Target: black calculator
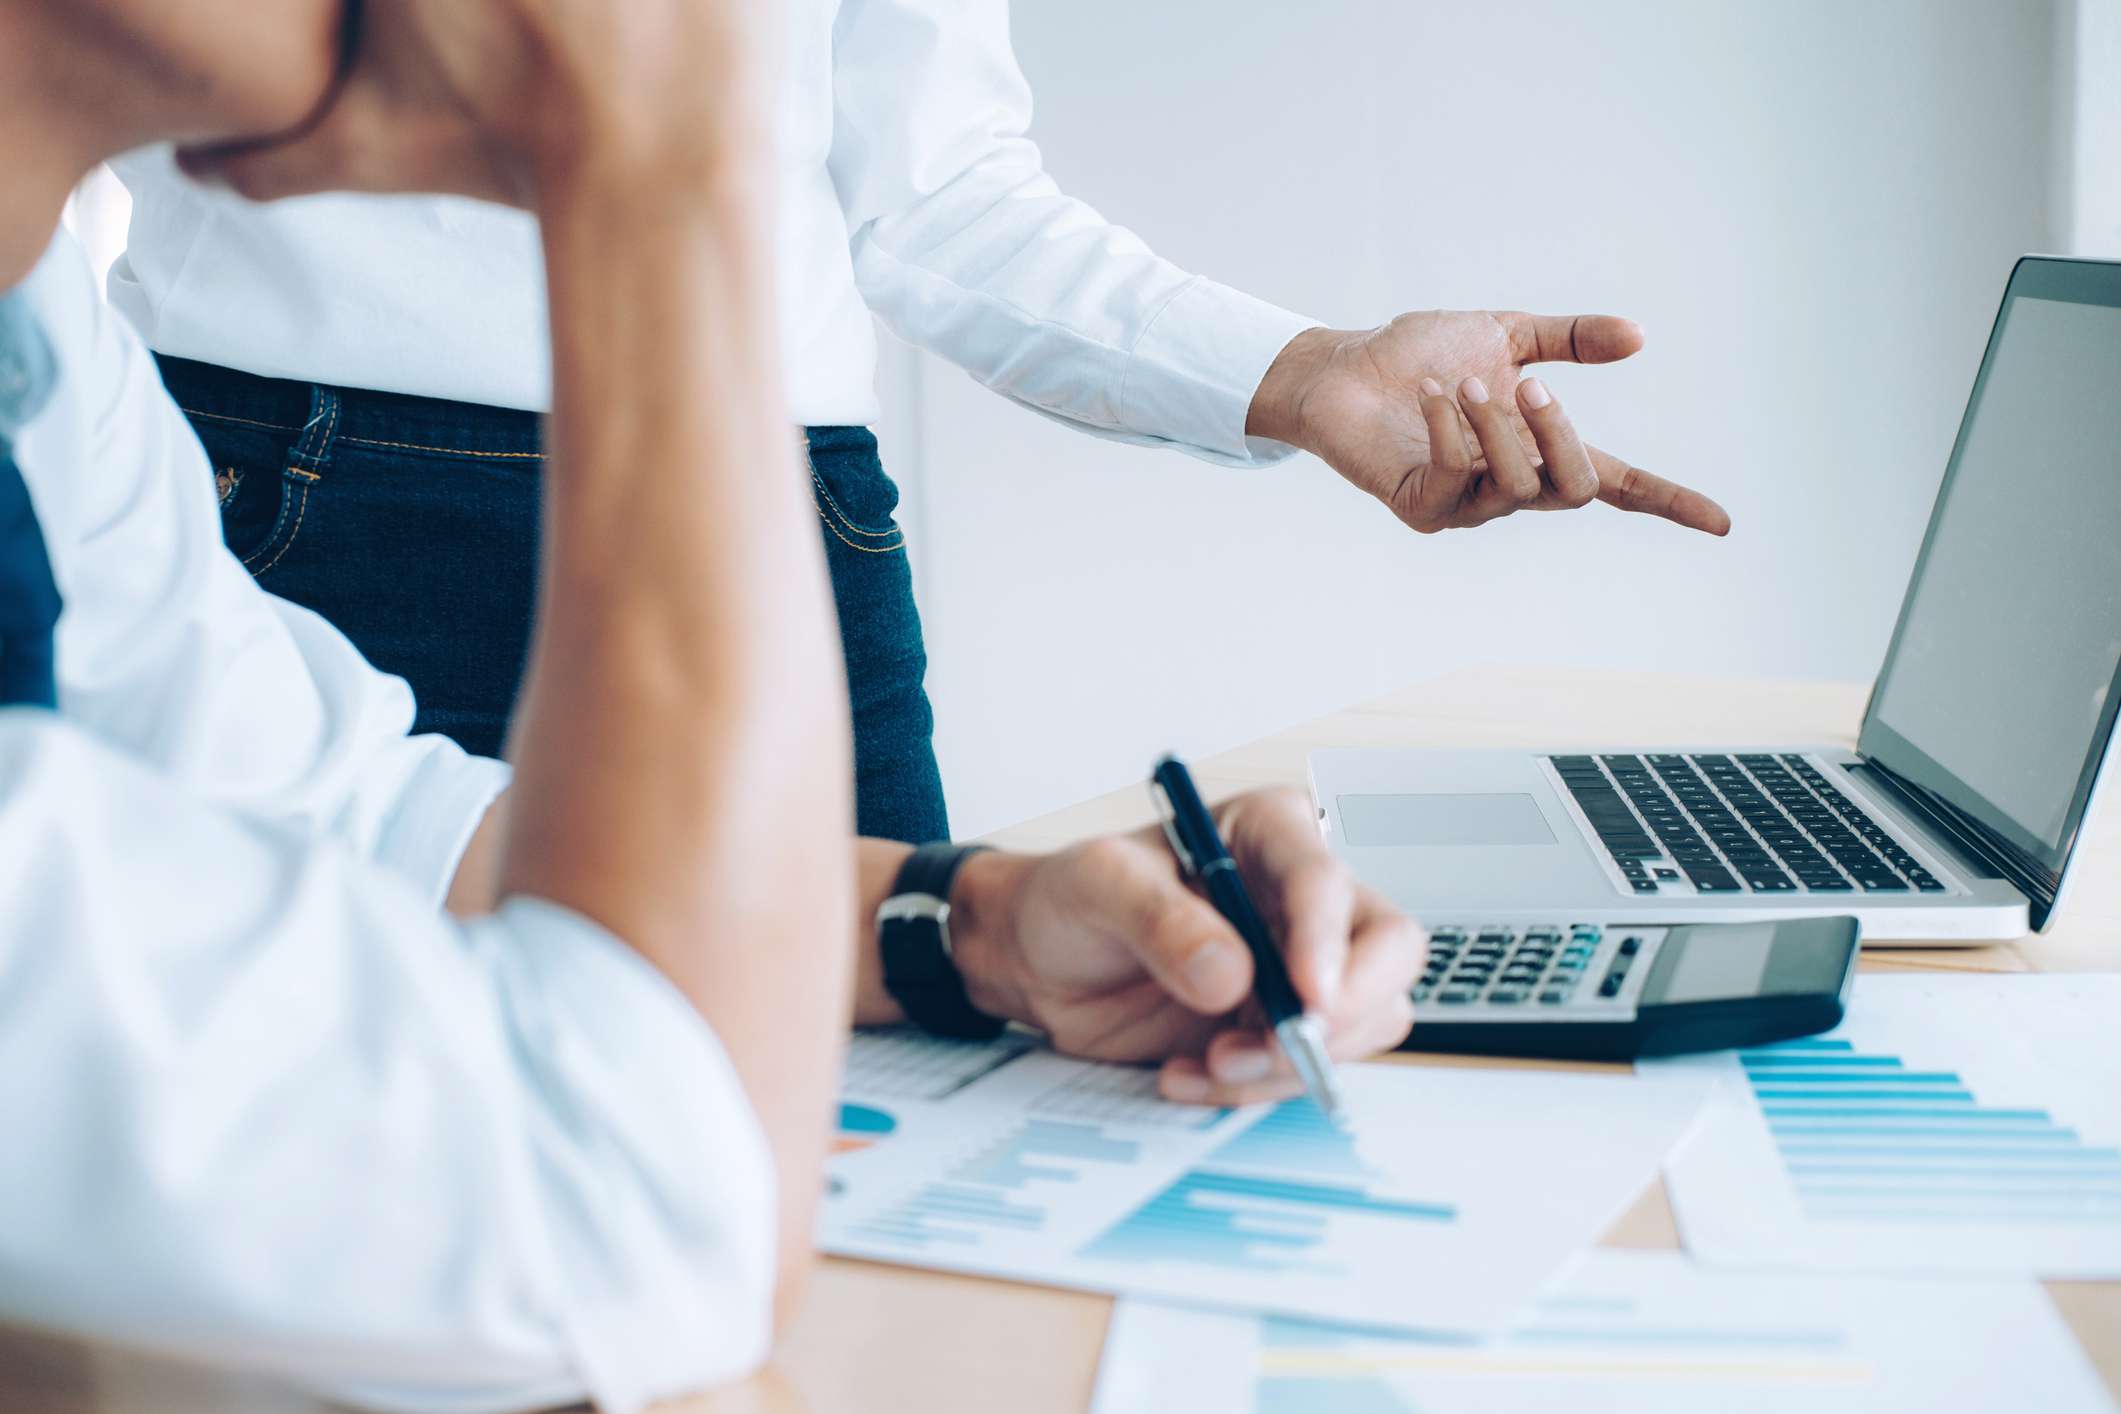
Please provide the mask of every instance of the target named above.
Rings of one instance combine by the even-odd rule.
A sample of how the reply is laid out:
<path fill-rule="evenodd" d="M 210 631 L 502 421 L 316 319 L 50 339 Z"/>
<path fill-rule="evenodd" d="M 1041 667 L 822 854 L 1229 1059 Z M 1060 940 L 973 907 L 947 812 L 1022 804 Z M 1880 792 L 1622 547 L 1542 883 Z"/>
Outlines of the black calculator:
<path fill-rule="evenodd" d="M 1416 1021 L 1404 1050 L 1549 1058 L 1619 1060 L 1747 1046 L 1817 1034 L 1840 1024 L 1860 953 L 1856 920 L 1830 916 L 1763 922 L 1641 926 L 1613 924 L 1436 926 L 1430 933 L 1428 966 L 1413 991 Z"/>

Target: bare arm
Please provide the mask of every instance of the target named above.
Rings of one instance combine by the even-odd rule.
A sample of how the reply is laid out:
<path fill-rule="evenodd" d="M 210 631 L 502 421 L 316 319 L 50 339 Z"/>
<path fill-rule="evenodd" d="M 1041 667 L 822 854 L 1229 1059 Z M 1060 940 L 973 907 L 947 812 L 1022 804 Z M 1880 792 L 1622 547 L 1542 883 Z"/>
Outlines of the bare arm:
<path fill-rule="evenodd" d="M 553 337 L 555 391 L 539 616 L 512 741 L 515 785 L 475 841 L 451 903 L 476 903 L 498 848 L 498 892 L 550 898 L 597 921 L 659 968 L 717 1032 L 765 1129 L 778 1169 L 781 1309 L 800 1287 L 850 995 L 853 886 L 850 730 L 828 582 L 779 382 L 773 256 L 774 11 L 737 0 L 485 0 L 473 6 L 397 3 L 368 5 L 356 69 L 321 121 L 294 141 L 186 154 L 185 161 L 259 197 L 324 188 L 448 190 L 525 205 L 542 217 Z"/>
<path fill-rule="evenodd" d="M 792 1299 L 806 1261 L 851 979 L 845 939 L 853 911 L 849 725 L 827 580 L 778 380 L 764 152 L 700 180 L 657 183 L 594 172 L 556 182 L 542 209 L 551 290 L 556 393 L 541 613 L 512 747 L 517 769 L 502 857 L 501 889 L 555 899 L 601 922 L 664 970 L 713 1026 L 741 1072 L 779 1161 L 783 1309 Z"/>

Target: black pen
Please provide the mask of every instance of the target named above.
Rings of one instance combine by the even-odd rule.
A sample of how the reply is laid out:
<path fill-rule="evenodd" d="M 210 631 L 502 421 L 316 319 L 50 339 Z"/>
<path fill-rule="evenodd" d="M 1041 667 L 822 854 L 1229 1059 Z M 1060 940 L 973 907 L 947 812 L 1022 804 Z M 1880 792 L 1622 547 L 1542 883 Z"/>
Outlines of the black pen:
<path fill-rule="evenodd" d="M 1198 882 L 1215 908 L 1246 943 L 1254 961 L 1255 991 L 1279 1043 L 1310 1097 L 1329 1118 L 1340 1121 L 1344 1110 L 1319 1022 L 1307 1013 L 1291 981 L 1282 954 L 1254 904 L 1238 870 L 1185 766 L 1175 756 L 1165 755 L 1155 766 L 1148 785 L 1171 846 L 1188 876 Z"/>

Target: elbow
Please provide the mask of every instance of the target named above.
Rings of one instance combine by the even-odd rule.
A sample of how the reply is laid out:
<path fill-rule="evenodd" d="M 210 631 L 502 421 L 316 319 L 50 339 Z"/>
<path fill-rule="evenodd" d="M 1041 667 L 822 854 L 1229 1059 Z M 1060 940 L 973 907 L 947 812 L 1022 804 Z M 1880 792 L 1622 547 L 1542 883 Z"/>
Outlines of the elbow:
<path fill-rule="evenodd" d="M 798 1316 L 808 1295 L 817 1260 L 814 1249 L 807 1240 L 782 1253 L 772 1300 L 771 1343 L 776 1349 L 786 1337 Z"/>

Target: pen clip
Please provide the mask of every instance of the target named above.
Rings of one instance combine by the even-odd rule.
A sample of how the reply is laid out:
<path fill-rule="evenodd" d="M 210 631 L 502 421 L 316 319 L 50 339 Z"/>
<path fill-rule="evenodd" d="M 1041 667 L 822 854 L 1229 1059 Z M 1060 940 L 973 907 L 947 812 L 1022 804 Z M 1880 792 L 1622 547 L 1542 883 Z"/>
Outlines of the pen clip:
<path fill-rule="evenodd" d="M 1200 872 L 1197 860 L 1183 842 L 1177 828 L 1176 812 L 1162 783 L 1152 778 L 1148 783 L 1150 795 L 1164 833 L 1184 872 L 1190 877 L 1197 877 Z"/>

